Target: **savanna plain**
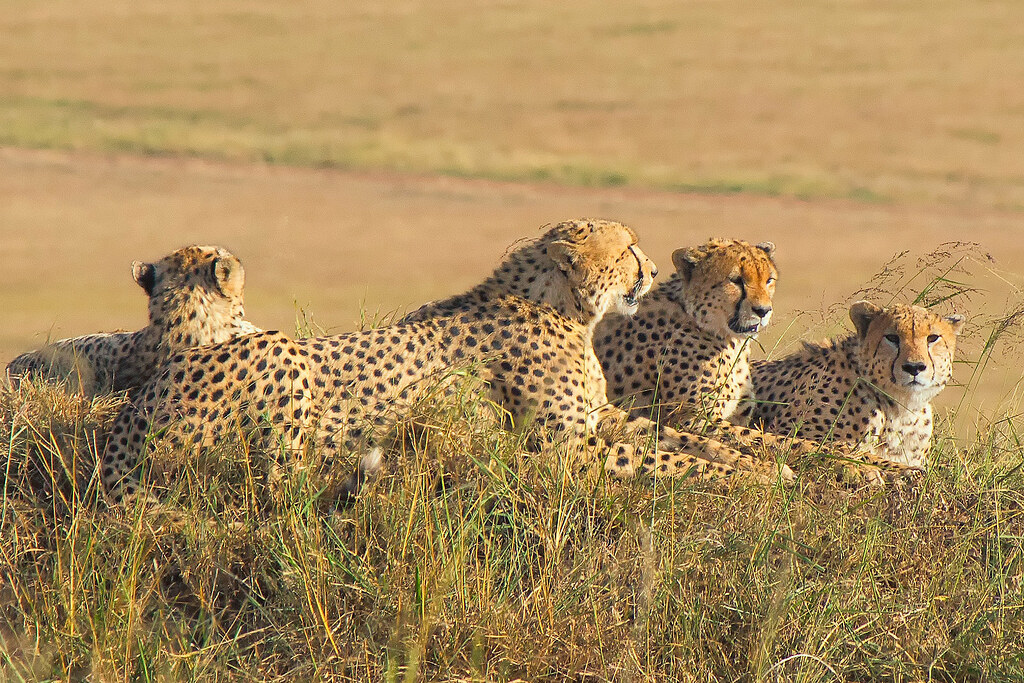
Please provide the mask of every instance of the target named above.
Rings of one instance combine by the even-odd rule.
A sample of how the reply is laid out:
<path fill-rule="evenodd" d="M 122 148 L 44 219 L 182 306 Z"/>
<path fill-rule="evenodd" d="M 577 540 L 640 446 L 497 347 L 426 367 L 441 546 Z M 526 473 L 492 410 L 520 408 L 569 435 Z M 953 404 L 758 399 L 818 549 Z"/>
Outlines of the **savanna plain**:
<path fill-rule="evenodd" d="M 470 394 L 422 408 L 394 443 L 391 466 L 350 505 L 337 507 L 316 461 L 284 487 L 267 483 L 273 455 L 232 443 L 200 459 L 182 457 L 182 477 L 161 506 L 108 507 L 91 467 L 122 396 L 88 399 L 46 385 L 0 389 L 0 438 L 6 447 L 0 519 L 0 678 L 8 680 L 429 680 L 1024 681 L 1024 447 L 1019 443 L 1024 202 L 1024 6 L 1014 0 L 858 2 L 501 2 L 148 2 L 7 0 L 0 25 L 0 362 L 57 337 L 144 325 L 144 296 L 130 279 L 130 266 L 190 243 L 224 244 L 245 263 L 247 316 L 262 327 L 300 334 L 350 331 L 471 286 L 488 274 L 511 243 L 561 219 L 595 215 L 629 223 L 665 274 L 672 249 L 719 236 L 775 241 L 780 272 L 774 317 L 754 356 L 777 356 L 848 327 L 844 311 L 854 299 L 915 301 L 967 316 L 953 384 L 940 397 L 931 468 L 920 481 L 855 491 L 811 470 L 795 486 L 644 481 L 621 485 L 581 472 L 565 454 L 523 455 L 517 434 L 473 426 L 482 405 Z"/>

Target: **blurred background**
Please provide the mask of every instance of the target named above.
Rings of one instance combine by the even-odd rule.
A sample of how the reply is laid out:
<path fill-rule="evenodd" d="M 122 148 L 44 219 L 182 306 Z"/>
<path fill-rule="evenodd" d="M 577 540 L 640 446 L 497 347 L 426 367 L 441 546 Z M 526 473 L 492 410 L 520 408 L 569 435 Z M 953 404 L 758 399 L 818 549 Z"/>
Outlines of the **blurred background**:
<path fill-rule="evenodd" d="M 1017 0 L 850 0 L 700 1 L 516 0 L 257 2 L 253 0 L 90 0 L 5 0 L 0 30 L 0 363 L 51 338 L 144 325 L 146 300 L 129 275 L 132 260 L 153 260 L 188 243 L 224 244 L 247 268 L 247 312 L 256 325 L 293 332 L 299 319 L 338 333 L 470 286 L 488 274 L 509 244 L 548 223 L 584 215 L 620 219 L 637 229 L 643 247 L 667 272 L 671 250 L 716 236 L 775 241 L 781 270 L 773 328 L 760 341 L 774 355 L 845 327 L 845 307 L 865 291 L 881 303 L 918 297 L 972 317 L 956 377 L 967 386 L 943 394 L 968 431 L 975 420 L 1015 413 L 1021 373 L 1015 322 L 1024 263 L 1024 4 Z"/>

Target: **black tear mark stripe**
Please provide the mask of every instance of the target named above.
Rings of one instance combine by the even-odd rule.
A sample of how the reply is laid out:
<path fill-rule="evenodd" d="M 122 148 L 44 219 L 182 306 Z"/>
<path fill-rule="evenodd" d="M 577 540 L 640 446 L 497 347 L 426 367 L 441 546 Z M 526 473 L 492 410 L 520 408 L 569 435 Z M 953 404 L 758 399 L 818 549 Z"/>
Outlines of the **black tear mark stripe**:
<path fill-rule="evenodd" d="M 734 313 L 732 319 L 734 322 L 733 324 L 737 326 L 741 324 L 740 314 L 742 305 L 747 297 L 746 287 L 741 277 L 741 281 L 737 284 L 741 291 L 741 296 L 735 306 Z"/>
<path fill-rule="evenodd" d="M 638 283 L 642 282 L 643 278 L 643 266 L 641 261 L 638 255 L 635 250 L 634 246 L 630 246 L 629 249 L 630 252 L 634 257 L 637 262 L 638 269 L 637 280 Z"/>

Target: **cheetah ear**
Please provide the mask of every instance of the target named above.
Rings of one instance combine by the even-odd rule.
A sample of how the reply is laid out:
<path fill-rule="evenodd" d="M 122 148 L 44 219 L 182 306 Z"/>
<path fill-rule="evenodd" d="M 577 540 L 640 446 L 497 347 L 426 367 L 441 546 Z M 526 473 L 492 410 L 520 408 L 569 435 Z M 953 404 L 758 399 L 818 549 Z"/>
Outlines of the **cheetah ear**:
<path fill-rule="evenodd" d="M 688 282 L 692 276 L 694 268 L 700 259 L 700 254 L 697 249 L 690 247 L 684 247 L 674 251 L 672 255 L 672 261 L 678 273 Z"/>
<path fill-rule="evenodd" d="M 776 248 L 773 242 L 767 241 L 756 244 L 755 247 L 765 252 L 769 257 L 773 257 Z"/>
<path fill-rule="evenodd" d="M 865 300 L 860 300 L 853 303 L 849 310 L 850 317 L 856 328 L 858 335 L 861 339 L 865 338 L 871 323 L 884 309 L 872 303 Z"/>
<path fill-rule="evenodd" d="M 147 296 L 152 296 L 155 285 L 155 268 L 154 264 L 135 261 L 132 264 L 132 270 L 133 278 L 138 285 L 146 292 Z"/>
<path fill-rule="evenodd" d="M 961 315 L 951 315 L 944 318 L 950 324 L 953 330 L 954 335 L 958 335 L 961 331 L 965 322 L 965 317 Z"/>
<path fill-rule="evenodd" d="M 214 260 L 212 266 L 213 277 L 222 294 L 229 297 L 234 296 L 241 296 L 244 288 L 244 270 L 240 262 L 235 257 L 219 257 Z"/>
<path fill-rule="evenodd" d="M 577 246 L 569 242 L 560 240 L 551 243 L 547 248 L 546 252 L 559 269 L 566 273 L 570 272 L 578 262 L 579 256 Z"/>

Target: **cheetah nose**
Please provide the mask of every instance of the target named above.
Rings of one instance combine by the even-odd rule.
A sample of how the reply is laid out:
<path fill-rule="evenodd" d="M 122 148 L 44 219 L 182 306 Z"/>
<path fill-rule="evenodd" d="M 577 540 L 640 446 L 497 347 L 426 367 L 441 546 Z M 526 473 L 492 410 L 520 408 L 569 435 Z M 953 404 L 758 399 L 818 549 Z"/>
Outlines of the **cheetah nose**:
<path fill-rule="evenodd" d="M 657 268 L 652 266 L 651 271 L 651 277 L 652 279 L 656 278 L 658 274 L 658 270 Z"/>
<path fill-rule="evenodd" d="M 922 372 L 926 369 L 926 365 L 923 363 L 908 363 L 910 362 L 902 364 L 902 369 L 907 373 L 914 376 Z"/>
<path fill-rule="evenodd" d="M 763 318 L 773 311 L 771 307 L 757 306 L 752 306 L 752 311 L 761 318 Z"/>

